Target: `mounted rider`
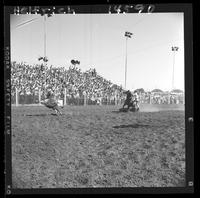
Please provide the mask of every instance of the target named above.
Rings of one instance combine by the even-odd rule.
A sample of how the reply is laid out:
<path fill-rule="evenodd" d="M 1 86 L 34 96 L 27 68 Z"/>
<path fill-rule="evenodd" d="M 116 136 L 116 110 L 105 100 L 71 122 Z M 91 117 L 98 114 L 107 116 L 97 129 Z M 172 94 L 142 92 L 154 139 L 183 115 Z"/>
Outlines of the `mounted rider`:
<path fill-rule="evenodd" d="M 57 100 L 56 102 L 55 97 L 52 91 L 49 90 L 47 93 L 46 98 L 48 98 L 42 101 L 41 100 L 41 104 L 45 105 L 47 108 L 53 109 L 56 113 L 58 116 L 58 114 L 62 115 L 61 111 L 59 110 Z"/>
<path fill-rule="evenodd" d="M 130 105 L 133 101 L 133 96 L 131 92 L 130 91 L 129 89 L 128 91 L 124 92 L 126 95 L 126 99 L 124 103 L 123 108 L 127 105 L 129 110 Z"/>
<path fill-rule="evenodd" d="M 134 91 L 133 95 L 129 90 L 123 93 L 126 94 L 126 99 L 122 108 L 120 111 L 126 111 L 126 112 L 130 109 L 128 108 L 132 108 L 130 110 L 134 112 L 137 111 L 139 111 L 139 103 L 138 105 L 139 101 L 139 97 L 136 91 L 135 93 Z M 124 108 L 127 104 L 127 108 L 126 109 Z"/>

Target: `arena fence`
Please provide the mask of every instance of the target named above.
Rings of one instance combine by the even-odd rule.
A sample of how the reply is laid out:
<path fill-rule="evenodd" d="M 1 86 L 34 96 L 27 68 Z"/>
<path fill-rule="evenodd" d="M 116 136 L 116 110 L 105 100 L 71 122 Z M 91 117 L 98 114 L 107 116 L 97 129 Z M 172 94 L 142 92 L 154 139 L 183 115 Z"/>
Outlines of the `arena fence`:
<path fill-rule="evenodd" d="M 93 99 L 95 98 L 89 98 L 86 94 L 81 97 L 76 97 L 67 95 L 66 88 L 64 91 L 64 97 L 62 98 L 61 99 L 64 105 L 123 105 L 125 98 L 121 98 L 116 96 L 108 97 L 104 97 Z M 169 93 L 164 95 L 152 94 L 147 95 L 141 94 L 139 96 L 139 102 L 141 103 L 154 104 L 184 104 L 184 94 L 173 94 Z M 11 100 L 12 104 L 17 105 L 15 106 L 22 105 L 31 104 L 40 105 L 41 101 L 41 100 L 45 99 L 44 96 L 40 90 L 35 94 L 36 93 L 28 94 L 20 94 L 17 88 L 16 87 L 15 92 L 12 92 Z"/>

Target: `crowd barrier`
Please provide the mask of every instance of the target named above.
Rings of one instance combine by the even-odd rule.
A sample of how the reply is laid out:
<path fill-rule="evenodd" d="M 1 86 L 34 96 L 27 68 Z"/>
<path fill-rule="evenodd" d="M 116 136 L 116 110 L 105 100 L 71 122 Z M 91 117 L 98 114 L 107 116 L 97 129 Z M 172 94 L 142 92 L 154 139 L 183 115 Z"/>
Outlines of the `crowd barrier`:
<path fill-rule="evenodd" d="M 120 98 L 120 99 L 116 97 L 117 98 L 110 97 L 95 99 L 88 98 L 87 95 L 80 97 L 67 96 L 66 91 L 66 89 L 64 93 L 64 98 L 61 98 L 62 101 L 63 99 L 63 104 L 66 105 L 97 105 L 95 104 L 104 105 L 120 105 L 124 103 L 124 98 Z M 20 105 L 31 104 L 39 104 L 42 102 L 40 101 L 46 98 L 40 93 L 42 92 L 38 91 L 38 94 L 20 94 L 18 90 L 16 89 L 14 90 L 16 91 L 11 94 L 11 103 L 16 105 L 16 106 Z"/>
<path fill-rule="evenodd" d="M 113 97 L 104 97 L 97 99 L 92 99 L 85 95 L 81 97 L 79 97 L 67 96 L 66 91 L 65 89 L 64 94 L 64 98 L 62 98 L 64 106 L 65 105 L 114 105 L 123 105 L 125 98 Z M 173 95 L 169 94 L 164 96 L 165 97 L 156 97 L 152 94 L 147 97 L 142 96 L 144 95 L 139 95 L 139 103 L 156 104 L 184 104 L 184 95 Z M 43 95 L 42 95 L 40 91 L 38 91 L 38 94 L 29 94 L 24 95 L 20 94 L 18 90 L 16 88 L 14 93 L 12 93 L 11 100 L 12 104 L 15 104 L 16 106 L 20 105 L 31 104 L 40 104 L 41 100 L 45 99 Z"/>

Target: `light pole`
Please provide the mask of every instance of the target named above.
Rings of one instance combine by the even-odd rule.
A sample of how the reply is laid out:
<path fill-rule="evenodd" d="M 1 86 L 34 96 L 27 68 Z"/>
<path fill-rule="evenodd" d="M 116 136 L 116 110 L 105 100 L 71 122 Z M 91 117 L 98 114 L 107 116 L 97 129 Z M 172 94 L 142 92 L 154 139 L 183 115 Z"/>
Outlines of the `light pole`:
<path fill-rule="evenodd" d="M 46 85 L 47 77 L 46 62 L 46 16 L 44 13 L 44 54 L 43 61 L 45 72 L 45 80 L 44 87 L 45 85 L 44 89 L 45 94 L 46 92 Z"/>
<path fill-rule="evenodd" d="M 45 67 L 46 65 L 45 66 L 46 53 L 46 15 L 44 15 L 44 56 L 43 61 Z"/>
<path fill-rule="evenodd" d="M 46 21 L 47 17 L 51 17 L 53 15 L 51 14 L 44 14 L 44 24 L 43 22 L 44 26 L 44 54 L 43 61 L 45 72 L 45 80 L 44 87 L 45 85 L 44 90 L 45 94 L 46 92 L 46 88 L 47 74 L 47 69 L 46 71 L 47 68 L 46 67 L 48 60 L 46 56 Z"/>
<path fill-rule="evenodd" d="M 46 63 L 48 60 L 46 56 L 46 23 L 47 19 L 46 21 L 47 17 L 52 17 L 53 14 L 48 14 L 50 13 L 46 14 L 42 14 L 43 17 L 44 15 L 44 23 L 43 21 L 44 27 L 44 53 L 43 62 L 46 67 Z"/>
<path fill-rule="evenodd" d="M 125 31 L 127 32 L 125 32 L 126 42 L 126 48 L 125 61 L 125 90 L 126 88 L 127 74 L 127 41 L 129 37 L 130 39 L 132 34 L 133 36 L 133 33 Z"/>
<path fill-rule="evenodd" d="M 175 58 L 175 52 L 178 51 L 178 47 L 174 46 L 172 46 L 173 56 L 173 67 L 172 80 L 172 91 L 174 88 L 174 72 Z"/>

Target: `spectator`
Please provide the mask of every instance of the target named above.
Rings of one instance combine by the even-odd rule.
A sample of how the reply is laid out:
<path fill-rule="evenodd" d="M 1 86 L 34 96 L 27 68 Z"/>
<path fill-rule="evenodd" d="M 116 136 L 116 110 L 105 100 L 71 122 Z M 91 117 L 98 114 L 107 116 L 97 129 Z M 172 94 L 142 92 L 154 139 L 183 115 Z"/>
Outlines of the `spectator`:
<path fill-rule="evenodd" d="M 117 92 L 119 96 L 123 96 L 122 91 L 123 91 L 121 87 L 113 84 L 109 81 L 98 75 L 95 69 L 91 69 L 83 73 L 80 68 L 70 66 L 68 70 L 63 68 L 64 67 L 56 68 L 51 66 L 50 68 L 44 67 L 43 66 L 41 70 L 41 65 L 33 65 L 33 66 L 21 63 L 12 62 L 11 67 L 11 88 L 12 92 L 15 92 L 15 88 L 17 88 L 20 94 L 26 95 L 29 94 L 33 95 L 37 94 L 39 89 L 40 89 L 44 96 L 47 88 L 49 85 L 51 88 L 51 90 L 57 93 L 62 92 L 63 88 L 67 88 L 67 95 L 72 98 L 76 97 L 80 97 L 85 92 L 89 98 L 105 97 L 107 96 L 111 97 L 113 95 Z"/>
<path fill-rule="evenodd" d="M 51 66 L 50 68 L 44 67 L 41 70 L 41 65 L 35 65 L 31 66 L 24 63 L 11 62 L 11 93 L 13 97 L 15 94 L 15 88 L 17 88 L 20 95 L 38 95 L 39 89 L 44 97 L 48 87 L 50 87 L 53 92 L 58 95 L 63 94 L 65 87 L 67 92 L 67 98 L 76 98 L 81 97 L 85 94 L 89 100 L 96 100 L 99 98 L 106 99 L 113 98 L 113 100 L 117 98 L 118 103 L 124 99 L 124 91 L 121 86 L 116 85 L 109 81 L 105 79 L 97 73 L 96 69 L 90 69 L 85 72 L 81 71 L 81 69 L 77 67 L 69 67 L 69 69 L 66 69 L 63 67 L 56 68 Z M 172 95 L 167 94 L 163 95 L 159 94 L 155 95 L 150 92 L 146 92 L 140 95 L 140 101 L 144 103 L 167 103 L 183 103 L 183 96 L 177 96 L 176 98 Z"/>

